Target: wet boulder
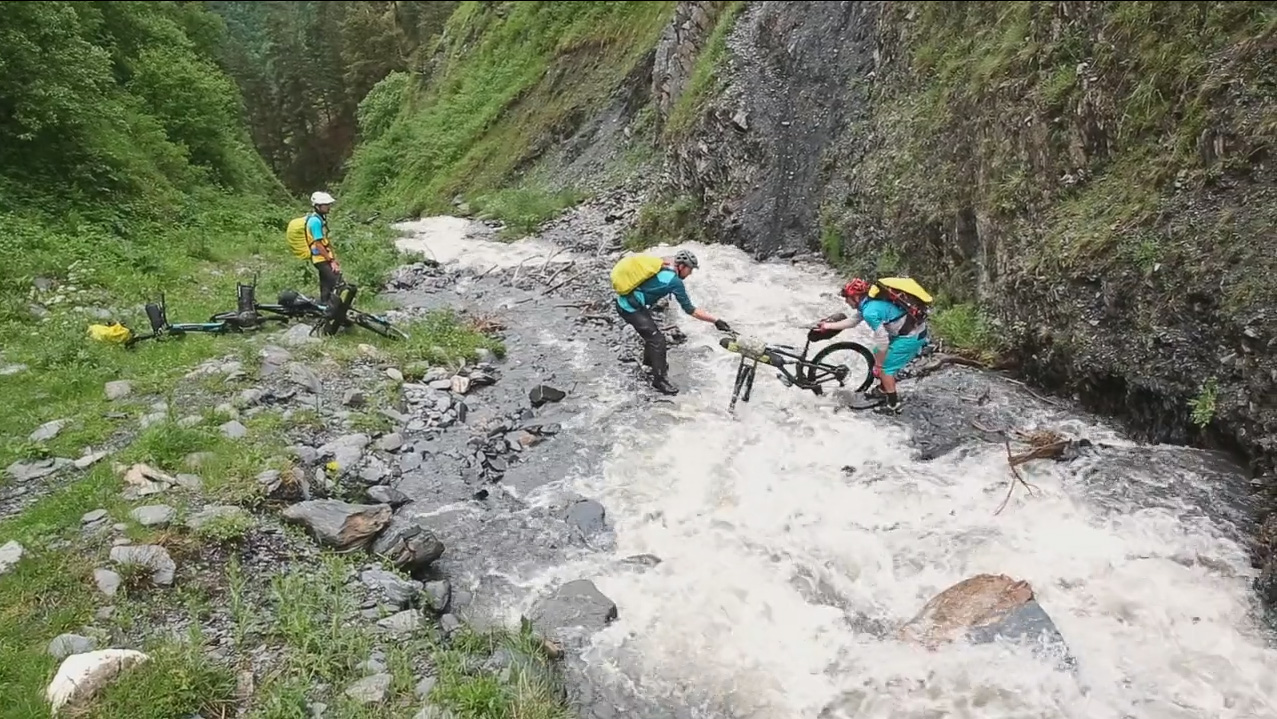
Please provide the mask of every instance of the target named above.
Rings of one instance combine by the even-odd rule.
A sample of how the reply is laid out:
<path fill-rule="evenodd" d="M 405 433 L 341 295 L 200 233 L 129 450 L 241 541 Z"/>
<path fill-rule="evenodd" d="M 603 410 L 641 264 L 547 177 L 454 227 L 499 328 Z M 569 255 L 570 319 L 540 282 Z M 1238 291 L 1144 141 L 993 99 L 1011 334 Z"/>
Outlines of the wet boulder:
<path fill-rule="evenodd" d="M 965 641 L 977 644 L 990 643 L 1002 640 L 1029 644 L 1037 655 L 1052 661 L 1062 668 L 1073 669 L 1075 663 L 1061 634 L 1049 616 L 1036 600 L 1033 590 L 1027 582 L 1004 575 L 980 574 L 961 581 L 942 592 L 927 603 L 922 610 L 898 631 L 901 638 L 933 649 L 950 642 Z"/>

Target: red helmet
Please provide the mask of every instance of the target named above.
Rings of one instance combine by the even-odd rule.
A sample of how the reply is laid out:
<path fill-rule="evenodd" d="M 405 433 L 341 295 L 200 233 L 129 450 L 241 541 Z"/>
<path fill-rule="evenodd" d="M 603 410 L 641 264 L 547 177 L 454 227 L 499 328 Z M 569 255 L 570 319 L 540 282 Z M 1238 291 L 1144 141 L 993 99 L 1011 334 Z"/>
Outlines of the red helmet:
<path fill-rule="evenodd" d="M 870 288 L 868 283 L 864 280 L 860 278 L 854 278 L 843 287 L 840 294 L 844 298 L 860 295 L 866 295 Z"/>

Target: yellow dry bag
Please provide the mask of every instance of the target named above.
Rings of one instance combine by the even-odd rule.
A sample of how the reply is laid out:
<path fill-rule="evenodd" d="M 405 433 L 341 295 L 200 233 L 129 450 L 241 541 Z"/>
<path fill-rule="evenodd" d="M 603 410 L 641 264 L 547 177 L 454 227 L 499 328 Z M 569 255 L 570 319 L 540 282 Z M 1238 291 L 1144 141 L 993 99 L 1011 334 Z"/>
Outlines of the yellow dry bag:
<path fill-rule="evenodd" d="M 132 335 L 131 331 L 126 327 L 119 323 L 113 323 L 109 325 L 101 324 L 91 324 L 88 328 L 88 333 L 91 339 L 102 342 L 117 344 L 122 344 L 128 341 Z"/>
<path fill-rule="evenodd" d="M 614 289 L 620 296 L 628 295 L 644 282 L 657 274 L 664 265 L 663 259 L 658 256 L 646 254 L 634 254 L 621 258 L 611 271 L 611 281 Z"/>

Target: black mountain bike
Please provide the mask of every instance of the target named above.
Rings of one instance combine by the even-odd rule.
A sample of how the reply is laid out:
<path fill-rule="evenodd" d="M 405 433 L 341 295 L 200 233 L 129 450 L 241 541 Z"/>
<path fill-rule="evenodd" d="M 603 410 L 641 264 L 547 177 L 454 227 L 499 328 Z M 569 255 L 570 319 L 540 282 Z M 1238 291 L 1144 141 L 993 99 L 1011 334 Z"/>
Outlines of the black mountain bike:
<path fill-rule="evenodd" d="M 343 326 L 354 324 L 385 337 L 397 340 L 408 340 L 408 335 L 383 317 L 351 308 L 358 289 L 355 285 L 342 282 L 335 290 L 337 301 L 331 304 L 323 304 L 291 289 L 285 289 L 279 293 L 277 304 L 259 304 L 255 298 L 256 279 L 252 285 L 238 284 L 237 290 L 238 300 L 237 311 L 214 314 L 210 321 L 234 321 L 244 326 L 259 326 L 271 321 L 287 323 L 295 319 L 311 318 L 317 321 L 310 331 L 313 336 L 317 331 L 330 336 Z"/>
<path fill-rule="evenodd" d="M 181 338 L 190 333 L 200 333 L 221 334 L 242 332 L 246 326 L 236 313 L 227 313 L 230 317 L 195 323 L 170 323 L 167 318 L 167 310 L 165 296 L 161 293 L 158 303 L 146 303 L 145 309 L 151 328 L 151 333 L 132 335 L 124 344 L 125 348 L 130 348 L 139 342 L 150 339 L 161 340 L 169 338 Z"/>
<path fill-rule="evenodd" d="M 818 396 L 822 395 L 825 383 L 836 382 L 843 388 L 853 381 L 860 381 L 853 391 L 862 392 L 872 384 L 874 360 L 872 352 L 865 346 L 853 341 L 836 342 L 821 349 L 808 360 L 807 356 L 811 343 L 824 341 L 836 336 L 841 330 L 820 331 L 813 328 L 808 331 L 806 341 L 801 351 L 790 345 L 741 342 L 737 333 L 733 332 L 718 342 L 724 349 L 741 355 L 728 412 L 733 412 L 738 400 L 749 402 L 758 364 L 762 362 L 779 370 L 777 377 L 786 386 L 808 390 Z M 848 351 L 858 354 L 865 362 L 863 376 L 854 373 L 851 366 L 827 361 L 831 355 Z M 834 315 L 824 321 L 837 321 L 846 315 Z"/>

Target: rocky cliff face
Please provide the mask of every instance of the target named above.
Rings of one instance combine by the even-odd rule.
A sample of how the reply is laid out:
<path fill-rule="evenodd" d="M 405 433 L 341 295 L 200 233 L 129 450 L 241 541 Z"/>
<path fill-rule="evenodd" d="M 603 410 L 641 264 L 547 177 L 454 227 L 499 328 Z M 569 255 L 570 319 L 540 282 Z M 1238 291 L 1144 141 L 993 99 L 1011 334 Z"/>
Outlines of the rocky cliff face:
<path fill-rule="evenodd" d="M 726 36 L 714 95 L 688 130 L 664 138 L 670 169 L 666 197 L 691 196 L 700 202 L 707 238 L 743 246 L 760 256 L 818 250 L 855 272 L 909 272 L 950 300 L 979 302 L 1028 377 L 1105 412 L 1125 417 L 1152 441 L 1204 443 L 1240 451 L 1261 471 L 1270 470 L 1277 443 L 1277 295 L 1264 279 L 1277 267 L 1272 150 L 1277 111 L 1271 68 L 1277 60 L 1277 38 L 1259 3 L 1171 5 L 1097 2 L 987 3 L 748 3 Z"/>

